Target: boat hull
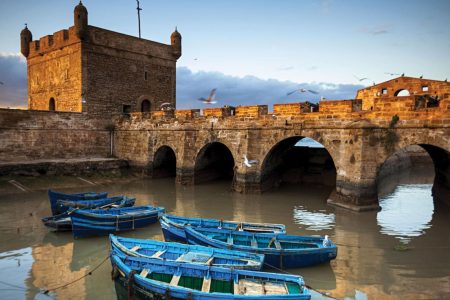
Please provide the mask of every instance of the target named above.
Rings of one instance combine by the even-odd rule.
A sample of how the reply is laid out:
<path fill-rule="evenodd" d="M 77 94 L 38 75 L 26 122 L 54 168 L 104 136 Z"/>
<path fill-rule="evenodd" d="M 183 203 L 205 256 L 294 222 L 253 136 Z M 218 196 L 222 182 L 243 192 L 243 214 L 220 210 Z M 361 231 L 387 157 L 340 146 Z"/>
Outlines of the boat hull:
<path fill-rule="evenodd" d="M 53 215 L 57 215 L 63 213 L 68 210 L 67 209 L 67 208 L 62 210 L 58 208 L 57 203 L 58 200 L 68 200 L 72 201 L 85 200 L 91 200 L 107 198 L 107 193 L 105 192 L 86 192 L 82 193 L 68 194 L 57 192 L 50 190 L 48 190 L 48 197 L 50 202 L 51 210 Z"/>
<path fill-rule="evenodd" d="M 187 224 L 192 227 L 211 228 L 224 228 L 236 230 L 240 230 L 250 232 L 280 233 L 286 233 L 284 224 L 249 223 L 247 222 L 225 221 L 212 219 L 192 218 L 165 215 L 160 218 L 160 222 L 163 234 L 166 241 L 188 243 L 184 227 Z"/>
<path fill-rule="evenodd" d="M 224 299 L 256 299 L 277 300 L 290 299 L 303 300 L 310 299 L 310 295 L 308 289 L 304 287 L 302 276 L 241 270 L 237 270 L 204 266 L 195 266 L 191 264 L 181 264 L 174 262 L 147 260 L 143 260 L 135 257 L 131 258 L 123 259 L 112 253 L 111 258 L 113 269 L 112 273 L 116 280 L 127 284 L 130 291 L 135 285 L 139 291 L 143 292 L 147 295 L 153 295 L 167 299 L 192 299 L 201 300 Z M 237 289 L 238 293 L 234 294 L 241 282 L 250 279 L 262 280 L 267 283 L 274 282 L 291 286 L 296 286 L 298 289 L 291 289 L 285 288 L 285 293 L 277 293 L 271 294 L 262 292 L 258 294 L 241 294 L 242 289 Z M 182 283 L 182 279 L 174 283 L 172 278 L 176 276 L 183 278 L 183 276 L 190 277 L 192 281 L 199 280 L 196 288 L 187 286 Z M 203 284 L 208 276 L 212 281 L 217 280 L 222 282 L 221 291 L 216 290 L 217 286 L 212 283 L 209 289 L 203 289 Z M 140 273 L 143 268 L 150 270 L 154 274 L 142 275 Z M 161 272 L 169 276 L 168 280 L 162 280 Z M 148 275 L 152 275 L 149 279 Z"/>
<path fill-rule="evenodd" d="M 69 211 L 71 218 L 73 236 L 77 238 L 95 235 L 103 235 L 116 232 L 134 230 L 157 222 L 160 215 L 164 212 L 164 208 L 157 208 L 148 206 L 146 207 L 135 207 L 111 209 L 105 213 L 101 213 L 101 210 L 73 210 L 72 213 Z"/>
<path fill-rule="evenodd" d="M 268 267 L 285 269 L 288 268 L 296 268 L 305 267 L 328 262 L 337 257 L 337 247 L 331 243 L 329 247 L 323 247 L 299 249 L 285 249 L 263 248 L 255 248 L 248 246 L 240 246 L 222 242 L 218 242 L 211 239 L 202 234 L 196 232 L 194 228 L 190 228 L 186 230 L 186 234 L 189 244 L 213 247 L 224 249 L 236 250 L 264 254 L 265 256 L 264 265 Z M 275 235 L 279 238 L 287 237 L 285 235 Z M 319 240 L 316 244 L 320 244 L 323 242 Z M 241 232 L 240 234 L 245 234 Z"/>
<path fill-rule="evenodd" d="M 253 270 L 257 271 L 262 268 L 264 261 L 264 255 L 243 252 L 193 245 L 189 245 L 177 243 L 138 239 L 120 237 L 111 234 L 109 238 L 112 250 L 120 256 L 130 256 L 153 259 L 158 259 L 219 267 L 223 267 L 239 269 Z"/>

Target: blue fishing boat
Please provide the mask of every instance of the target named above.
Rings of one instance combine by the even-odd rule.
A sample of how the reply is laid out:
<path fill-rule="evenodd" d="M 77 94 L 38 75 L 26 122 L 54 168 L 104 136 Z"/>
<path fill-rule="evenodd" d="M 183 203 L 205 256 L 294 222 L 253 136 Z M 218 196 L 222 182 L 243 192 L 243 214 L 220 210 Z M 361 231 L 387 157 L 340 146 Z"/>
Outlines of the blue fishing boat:
<path fill-rule="evenodd" d="M 48 195 L 51 207 L 52 213 L 54 215 L 56 215 L 62 213 L 63 211 L 60 212 L 57 208 L 57 200 L 61 199 L 62 200 L 70 200 L 74 201 L 81 200 L 90 200 L 106 198 L 108 193 L 104 192 L 87 192 L 71 194 L 67 194 L 53 191 L 52 190 L 48 190 Z"/>
<path fill-rule="evenodd" d="M 191 244 L 201 245 L 219 248 L 265 254 L 265 259 L 264 264 L 269 267 L 284 268 L 298 268 L 328 262 L 337 257 L 337 248 L 328 237 L 303 236 L 280 234 L 269 234 L 253 233 L 241 231 L 234 231 L 221 229 L 203 228 L 194 228 L 187 226 L 185 230 L 188 242 Z"/>
<path fill-rule="evenodd" d="M 129 207 L 135 205 L 136 198 L 130 198 L 126 196 L 114 196 L 116 197 L 98 199 L 90 200 L 76 200 L 78 201 L 70 200 L 57 200 L 56 204 L 57 210 L 61 212 L 65 212 L 71 208 L 87 209 L 100 208 L 108 208 Z"/>
<path fill-rule="evenodd" d="M 72 231 L 72 226 L 70 217 L 68 213 L 68 209 L 72 208 L 72 209 L 76 208 L 91 209 L 95 208 L 98 209 L 106 209 L 113 208 L 128 207 L 133 206 L 135 202 L 135 198 L 130 198 L 123 196 L 116 197 L 94 200 L 82 200 L 78 201 L 58 200 L 57 203 L 60 208 L 64 207 L 65 212 L 54 216 L 46 217 L 41 219 L 44 225 L 57 231 Z"/>
<path fill-rule="evenodd" d="M 232 221 L 226 221 L 214 219 L 196 218 L 176 216 L 165 214 L 160 218 L 160 222 L 163 234 L 166 241 L 171 241 L 187 243 L 184 227 L 188 226 L 206 228 L 213 228 L 252 232 L 269 233 L 286 233 L 285 225 L 281 224 L 259 223 L 242 222 Z"/>
<path fill-rule="evenodd" d="M 132 295 L 133 290 L 143 291 L 148 297 L 165 297 L 162 299 L 194 299 L 198 300 L 239 299 L 243 300 L 248 299 L 281 300 L 290 299 L 303 300 L 311 297 L 302 277 L 297 275 L 292 275 L 225 268 L 163 260 L 149 259 L 137 257 L 121 257 L 112 252 L 110 257 L 113 268 L 112 274 L 115 281 L 121 280 L 128 285 L 129 295 Z"/>
<path fill-rule="evenodd" d="M 123 231 L 132 230 L 146 226 L 153 223 L 157 222 L 159 216 L 166 210 L 162 207 L 144 206 L 136 206 L 138 207 L 112 208 L 107 210 L 99 209 L 75 209 L 69 210 L 68 214 L 70 215 L 72 224 L 72 232 L 74 237 L 81 237 L 93 235 L 99 235 Z"/>
<path fill-rule="evenodd" d="M 188 263 L 201 264 L 219 267 L 226 267 L 253 270 L 259 270 L 263 267 L 264 255 L 224 249 L 216 249 L 208 247 L 167 242 L 119 237 L 114 235 L 110 235 L 111 250 L 126 256 L 132 256 L 151 259 L 158 259 L 175 261 Z"/>
<path fill-rule="evenodd" d="M 61 214 L 43 218 L 41 219 L 45 226 L 49 227 L 57 231 L 70 231 L 72 230 L 72 226 L 70 217 L 67 212 Z"/>

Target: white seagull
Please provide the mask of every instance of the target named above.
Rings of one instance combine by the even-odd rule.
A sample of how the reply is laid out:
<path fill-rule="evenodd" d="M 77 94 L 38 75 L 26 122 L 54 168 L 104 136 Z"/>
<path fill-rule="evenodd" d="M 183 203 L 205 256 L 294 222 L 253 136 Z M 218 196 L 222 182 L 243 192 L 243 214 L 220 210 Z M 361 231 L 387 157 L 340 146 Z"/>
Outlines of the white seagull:
<path fill-rule="evenodd" d="M 327 247 L 331 246 L 331 242 L 328 238 L 328 235 L 325 235 L 323 242 L 323 246 L 326 247 Z"/>
<path fill-rule="evenodd" d="M 352 75 L 360 82 L 361 82 L 365 80 L 366 80 L 370 79 L 366 77 L 360 78 L 355 75 Z"/>
<path fill-rule="evenodd" d="M 173 106 L 173 104 L 168 102 L 165 102 L 160 105 L 161 110 L 170 110 L 174 109 Z"/>
<path fill-rule="evenodd" d="M 243 156 L 244 160 L 244 164 L 248 167 L 252 167 L 252 166 L 257 164 L 259 162 L 256 160 L 248 160 L 248 159 L 246 155 Z"/>
<path fill-rule="evenodd" d="M 214 101 L 213 101 L 215 97 L 217 88 L 213 88 L 215 89 L 212 89 L 207 99 L 206 99 L 202 97 L 197 100 L 201 101 L 206 104 L 214 104 L 218 102 Z"/>

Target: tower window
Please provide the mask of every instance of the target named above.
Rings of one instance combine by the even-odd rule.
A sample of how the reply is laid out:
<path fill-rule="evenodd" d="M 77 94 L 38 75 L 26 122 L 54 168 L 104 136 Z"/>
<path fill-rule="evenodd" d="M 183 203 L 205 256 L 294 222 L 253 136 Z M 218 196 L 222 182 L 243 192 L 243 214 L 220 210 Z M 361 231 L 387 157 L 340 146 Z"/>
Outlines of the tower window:
<path fill-rule="evenodd" d="M 52 96 L 52 98 L 50 98 L 49 102 L 49 106 L 48 110 L 51 111 L 55 111 L 55 100 Z"/>
<path fill-rule="evenodd" d="M 427 86 L 422 86 L 422 91 L 424 92 L 428 92 L 429 91 L 429 87 Z"/>
<path fill-rule="evenodd" d="M 125 114 L 129 114 L 131 111 L 131 105 L 129 105 L 123 104 L 123 113 Z"/>
<path fill-rule="evenodd" d="M 147 80 L 148 78 L 148 74 L 146 70 L 144 73 L 144 80 Z"/>
<path fill-rule="evenodd" d="M 388 93 L 388 92 L 387 88 L 383 88 L 382 90 L 382 94 L 385 95 L 389 94 Z"/>

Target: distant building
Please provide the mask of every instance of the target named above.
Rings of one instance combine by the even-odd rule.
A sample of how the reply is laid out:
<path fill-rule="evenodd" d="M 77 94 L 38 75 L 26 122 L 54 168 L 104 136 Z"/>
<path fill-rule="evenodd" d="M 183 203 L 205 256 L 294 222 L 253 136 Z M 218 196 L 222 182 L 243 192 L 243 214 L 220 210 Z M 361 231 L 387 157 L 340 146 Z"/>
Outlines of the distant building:
<path fill-rule="evenodd" d="M 446 81 L 441 81 L 410 77 L 402 76 L 388 81 L 377 84 L 358 90 L 356 97 L 356 99 L 362 99 L 362 111 L 372 110 L 376 107 L 375 102 L 383 101 L 385 99 L 394 97 L 415 96 L 423 96 L 423 101 L 416 101 L 417 108 L 423 108 L 437 106 L 439 100 L 445 97 L 445 95 L 450 93 L 450 83 Z"/>
<path fill-rule="evenodd" d="M 27 59 L 28 91 L 28 108 L 32 110 L 45 110 L 81 112 L 107 117 L 124 112 L 147 112 L 159 110 L 162 103 L 170 103 L 176 108 L 176 63 L 181 54 L 181 36 L 176 29 L 171 36 L 171 45 L 164 44 L 127 35 L 88 25 L 88 12 L 81 2 L 74 8 L 74 25 L 67 30 L 62 30 L 33 41 L 31 31 L 26 26 L 21 33 L 21 52 Z"/>

